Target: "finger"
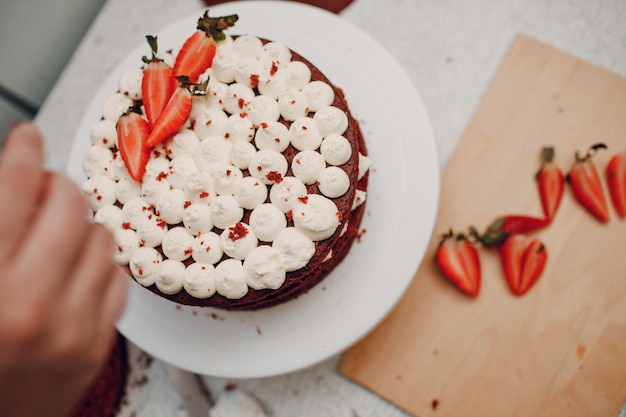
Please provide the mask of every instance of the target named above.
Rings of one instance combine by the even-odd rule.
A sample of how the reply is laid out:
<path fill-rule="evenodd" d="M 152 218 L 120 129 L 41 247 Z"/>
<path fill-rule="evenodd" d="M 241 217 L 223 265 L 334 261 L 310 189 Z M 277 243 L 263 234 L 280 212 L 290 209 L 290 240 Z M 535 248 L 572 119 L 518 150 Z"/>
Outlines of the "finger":
<path fill-rule="evenodd" d="M 129 287 L 129 279 L 127 275 L 119 266 L 115 265 L 114 270 L 114 274 L 110 280 L 106 291 L 103 295 L 104 299 L 100 313 L 100 320 L 106 330 L 106 323 L 110 323 L 114 325 L 120 317 L 125 309 L 128 298 Z"/>
<path fill-rule="evenodd" d="M 3 213 L 0 217 L 0 260 L 7 259 L 16 247 L 34 215 L 44 181 L 44 175 L 43 166 L 44 162 L 43 147 L 40 134 L 34 125 L 30 123 L 20 123 L 9 132 L 0 157 L 0 213 Z"/>
<path fill-rule="evenodd" d="M 84 343 L 88 344 L 94 337 L 99 318 L 99 313 L 104 302 L 104 295 L 117 266 L 113 262 L 111 254 L 113 249 L 114 243 L 111 233 L 99 224 L 93 224 L 89 229 L 88 234 L 85 239 L 83 247 L 71 272 L 70 277 L 65 283 L 59 296 L 60 308 L 63 312 L 62 323 L 74 322 Z"/>
<path fill-rule="evenodd" d="M 34 291 L 39 291 L 45 293 L 52 290 L 59 291 L 64 282 L 68 279 L 88 234 L 90 224 L 87 219 L 88 205 L 81 191 L 67 178 L 60 174 L 48 173 L 40 209 L 33 220 L 33 225 L 27 233 L 21 248 L 15 254 L 15 263 L 20 273 L 20 279 Z"/>

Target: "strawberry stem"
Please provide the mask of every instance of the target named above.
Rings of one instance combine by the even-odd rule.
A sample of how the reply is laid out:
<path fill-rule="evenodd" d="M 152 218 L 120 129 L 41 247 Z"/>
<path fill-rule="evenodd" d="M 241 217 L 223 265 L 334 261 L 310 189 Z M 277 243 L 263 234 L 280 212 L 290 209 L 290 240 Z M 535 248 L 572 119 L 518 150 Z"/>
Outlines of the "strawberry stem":
<path fill-rule="evenodd" d="M 603 143 L 596 143 L 590 147 L 584 155 L 581 155 L 580 151 L 577 150 L 575 154 L 575 158 L 577 162 L 582 162 L 593 157 L 597 152 L 599 150 L 604 149 L 608 149 L 607 145 Z"/>
<path fill-rule="evenodd" d="M 234 26 L 239 17 L 236 14 L 218 17 L 210 17 L 208 14 L 209 10 L 206 10 L 204 16 L 199 19 L 198 22 L 197 29 L 203 31 L 213 38 L 216 41 L 224 40 L 225 38 L 224 30 Z"/>

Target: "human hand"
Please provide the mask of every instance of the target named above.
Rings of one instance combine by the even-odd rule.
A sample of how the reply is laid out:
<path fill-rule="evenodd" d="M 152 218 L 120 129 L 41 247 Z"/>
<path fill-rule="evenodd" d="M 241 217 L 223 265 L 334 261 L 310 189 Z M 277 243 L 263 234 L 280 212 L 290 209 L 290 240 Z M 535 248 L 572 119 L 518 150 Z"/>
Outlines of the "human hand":
<path fill-rule="evenodd" d="M 21 123 L 8 134 L 0 159 L 0 411 L 7 416 L 68 416 L 93 380 L 110 351 L 116 334 L 114 323 L 123 310 L 128 289 L 128 280 L 112 259 L 113 238 L 105 228 L 88 220 L 88 206 L 80 190 L 66 176 L 45 171 L 42 142 L 38 131 L 31 123 Z"/>

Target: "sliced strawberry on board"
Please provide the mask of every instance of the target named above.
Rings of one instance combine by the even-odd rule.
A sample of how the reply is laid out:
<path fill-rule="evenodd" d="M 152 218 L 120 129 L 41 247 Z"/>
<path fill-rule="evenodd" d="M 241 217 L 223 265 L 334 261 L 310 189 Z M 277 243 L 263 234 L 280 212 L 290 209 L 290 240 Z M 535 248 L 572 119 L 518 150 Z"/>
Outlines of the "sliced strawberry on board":
<path fill-rule="evenodd" d="M 147 146 L 153 147 L 169 138 L 181 128 L 187 120 L 190 114 L 192 106 L 192 94 L 188 86 L 182 81 L 181 86 L 177 87 L 160 116 L 154 124 L 147 141 Z"/>
<path fill-rule="evenodd" d="M 448 280 L 457 286 L 463 292 L 475 298 L 479 293 L 481 281 L 481 269 L 479 256 L 475 245 L 471 242 L 462 234 L 455 234 L 451 231 L 444 235 L 436 251 L 436 261 L 440 269 Z"/>
<path fill-rule="evenodd" d="M 543 243 L 537 239 L 534 239 L 522 234 L 518 234 L 509 236 L 500 247 L 501 260 L 505 277 L 509 287 L 512 293 L 519 296 L 524 295 L 536 283 L 544 269 L 547 259 L 547 252 Z"/>
<path fill-rule="evenodd" d="M 609 162 L 606 169 L 606 174 L 608 186 L 613 204 L 620 218 L 626 218 L 626 151 L 613 156 Z"/>
<path fill-rule="evenodd" d="M 575 156 L 576 160 L 566 178 L 569 183 L 576 198 L 584 207 L 598 219 L 603 222 L 608 222 L 609 219 L 608 208 L 598 171 L 594 162 L 593 157 L 599 149 L 607 149 L 606 145 L 599 143 L 590 147 L 586 154 L 582 155 L 577 151 Z"/>
<path fill-rule="evenodd" d="M 152 57 L 150 58 L 143 56 L 143 60 L 146 65 L 143 70 L 142 87 L 142 98 L 147 118 L 151 126 L 153 126 L 163 110 L 178 85 L 177 81 L 173 75 L 173 69 L 166 64 L 163 60 L 156 57 L 158 49 L 157 38 L 149 35 L 146 37 L 152 51 Z"/>
<path fill-rule="evenodd" d="M 177 56 L 174 67 L 174 77 L 187 76 L 191 82 L 196 83 L 200 75 L 204 73 L 207 69 L 211 67 L 213 59 L 216 53 L 216 42 L 225 39 L 224 30 L 233 26 L 238 19 L 238 15 L 231 15 L 219 17 L 209 17 L 207 9 L 204 15 L 198 21 L 197 29 L 184 43 Z"/>
<path fill-rule="evenodd" d="M 551 222 L 560 204 L 563 195 L 565 179 L 563 172 L 554 161 L 554 156 L 555 152 L 553 147 L 543 147 L 541 155 L 542 164 L 536 175 L 540 197 L 544 214 L 548 222 Z"/>
<path fill-rule="evenodd" d="M 483 235 L 478 235 L 477 231 L 473 228 L 470 229 L 472 235 L 478 238 L 485 247 L 492 247 L 503 243 L 510 235 L 521 234 L 527 234 L 541 229 L 549 225 L 549 221 L 547 219 L 524 215 L 508 215 L 499 217 L 490 224 Z"/>
<path fill-rule="evenodd" d="M 147 139 L 150 133 L 150 128 L 148 122 L 139 114 L 135 110 L 131 110 L 121 115 L 117 123 L 118 146 L 121 156 L 130 175 L 134 180 L 140 182 L 145 172 L 147 163 L 150 156 L 151 149 L 146 146 Z"/>

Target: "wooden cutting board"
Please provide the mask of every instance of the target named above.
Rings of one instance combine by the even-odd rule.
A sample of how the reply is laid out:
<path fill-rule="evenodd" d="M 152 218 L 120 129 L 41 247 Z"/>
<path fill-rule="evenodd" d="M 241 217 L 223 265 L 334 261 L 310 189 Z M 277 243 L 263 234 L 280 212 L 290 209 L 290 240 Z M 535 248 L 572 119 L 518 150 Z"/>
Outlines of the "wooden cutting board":
<path fill-rule="evenodd" d="M 482 230 L 499 214 L 542 214 L 534 176 L 539 166 L 539 156 L 542 145 L 556 146 L 556 160 L 566 172 L 571 166 L 575 152 L 601 140 L 609 146 L 609 151 L 600 151 L 594 159 L 603 172 L 612 152 L 626 149 L 626 80 L 525 36 L 517 36 L 443 173 L 440 208 L 433 238 L 423 262 L 405 296 L 381 325 L 347 352 L 340 363 L 340 372 L 417 417 L 501 416 L 616 416 L 626 398 L 626 220 L 618 220 L 612 205 L 609 224 L 601 224 L 578 205 L 567 187 L 561 206 L 551 227 L 536 234 L 548 248 L 548 264 L 536 286 L 522 298 L 511 295 L 505 282 L 496 250 L 480 251 L 483 273 L 482 291 L 476 300 L 465 296 L 442 278 L 433 260 L 440 234 L 451 228 L 464 232 L 470 224 Z"/>

